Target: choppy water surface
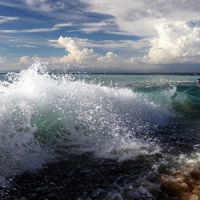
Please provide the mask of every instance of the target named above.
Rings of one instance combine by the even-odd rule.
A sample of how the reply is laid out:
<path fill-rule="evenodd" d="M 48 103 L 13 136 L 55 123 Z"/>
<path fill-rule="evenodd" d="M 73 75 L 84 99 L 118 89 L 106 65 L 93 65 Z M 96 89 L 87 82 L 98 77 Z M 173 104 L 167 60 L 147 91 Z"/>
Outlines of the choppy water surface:
<path fill-rule="evenodd" d="M 49 74 L 45 67 L 35 63 L 30 68 L 19 73 L 9 73 L 0 77 L 0 166 L 0 181 L 2 186 L 8 183 L 10 178 L 29 170 L 41 169 L 46 164 L 66 159 L 71 167 L 65 169 L 73 174 L 80 166 L 84 176 L 91 176 L 97 180 L 102 173 L 103 181 L 97 186 L 90 184 L 90 193 L 78 191 L 76 198 L 83 199 L 129 199 L 133 198 L 138 199 L 158 199 L 160 189 L 154 178 L 164 171 L 170 170 L 190 161 L 194 162 L 199 159 L 200 141 L 200 87 L 196 82 L 197 76 L 151 75 L 73 75 Z"/>

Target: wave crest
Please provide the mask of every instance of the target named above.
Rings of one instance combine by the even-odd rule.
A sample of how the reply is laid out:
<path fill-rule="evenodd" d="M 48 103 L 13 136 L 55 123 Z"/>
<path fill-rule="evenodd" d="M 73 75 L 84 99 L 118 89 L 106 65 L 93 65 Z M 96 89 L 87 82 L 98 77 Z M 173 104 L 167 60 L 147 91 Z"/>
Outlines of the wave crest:
<path fill-rule="evenodd" d="M 152 140 L 148 139 L 148 132 L 158 126 L 165 125 L 169 116 L 168 112 L 151 102 L 149 102 L 143 96 L 128 89 L 103 86 L 99 84 L 89 83 L 79 80 L 75 80 L 71 75 L 62 75 L 48 74 L 46 68 L 39 63 L 35 63 L 29 69 L 21 71 L 19 74 L 7 74 L 8 81 L 2 81 L 0 84 L 1 103 L 0 114 L 0 149 L 1 155 L 6 155 L 6 157 L 0 161 L 0 169 L 7 169 L 8 172 L 1 173 L 0 176 L 5 176 L 5 174 L 14 173 L 19 169 L 24 169 L 35 168 L 42 165 L 49 157 L 49 151 L 56 152 L 58 149 L 64 152 L 72 151 L 76 152 L 89 151 L 94 152 L 97 156 L 110 157 L 120 159 L 124 159 L 143 154 L 156 153 L 159 148 Z"/>

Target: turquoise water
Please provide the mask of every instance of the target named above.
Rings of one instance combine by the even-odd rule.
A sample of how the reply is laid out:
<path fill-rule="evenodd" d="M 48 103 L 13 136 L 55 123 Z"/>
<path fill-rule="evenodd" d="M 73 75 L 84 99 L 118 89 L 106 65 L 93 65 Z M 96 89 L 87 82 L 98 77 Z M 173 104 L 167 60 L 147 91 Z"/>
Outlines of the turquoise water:
<path fill-rule="evenodd" d="M 182 111 L 184 116 L 184 111 L 190 113 L 188 112 L 193 112 L 198 113 L 199 111 L 200 84 L 196 82 L 199 76 L 191 75 L 91 75 L 83 77 L 87 81 L 93 81 L 100 84 L 120 88 L 127 88 L 132 90 L 132 91 L 142 95 L 149 101 L 161 106 L 161 107 L 165 107 L 172 111 Z"/>
<path fill-rule="evenodd" d="M 137 169 L 139 179 L 145 179 L 149 172 L 157 174 L 159 168 L 179 165 L 178 161 L 181 156 L 186 160 L 199 153 L 200 135 L 200 86 L 196 81 L 199 76 L 173 75 L 73 75 L 49 74 L 46 68 L 35 63 L 30 68 L 19 73 L 5 74 L 0 76 L 0 105 L 0 176 L 2 185 L 9 177 L 28 170 L 40 169 L 44 164 L 56 159 L 65 159 L 65 156 L 89 153 L 95 158 L 119 162 L 134 161 L 129 170 Z M 138 171 L 137 164 L 138 158 L 141 164 L 141 158 L 144 168 Z M 124 188 L 129 184 L 135 184 L 130 182 L 128 177 Z M 114 179 L 120 178 L 116 173 Z M 151 167 L 146 172 L 147 165 Z M 114 185 L 108 187 L 108 192 Z M 127 176 L 132 173 L 127 171 Z"/>

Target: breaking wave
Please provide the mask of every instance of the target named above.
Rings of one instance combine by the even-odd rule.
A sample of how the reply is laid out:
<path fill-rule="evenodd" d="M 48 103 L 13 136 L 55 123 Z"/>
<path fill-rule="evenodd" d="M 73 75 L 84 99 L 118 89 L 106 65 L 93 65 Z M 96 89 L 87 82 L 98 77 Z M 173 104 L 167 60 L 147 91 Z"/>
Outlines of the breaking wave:
<path fill-rule="evenodd" d="M 85 81 L 74 79 L 72 75 L 67 75 L 49 74 L 46 68 L 39 63 L 35 63 L 30 68 L 19 73 L 9 73 L 0 83 L 0 144 L 0 176 L 2 180 L 6 177 L 20 172 L 24 170 L 32 170 L 42 166 L 47 161 L 59 152 L 68 153 L 92 152 L 97 156 L 122 160 L 146 154 L 153 154 L 159 151 L 159 145 L 151 137 L 149 132 L 160 126 L 165 126 L 170 115 L 168 111 L 147 100 L 143 95 L 126 88 L 115 88 L 93 83 L 86 83 Z"/>

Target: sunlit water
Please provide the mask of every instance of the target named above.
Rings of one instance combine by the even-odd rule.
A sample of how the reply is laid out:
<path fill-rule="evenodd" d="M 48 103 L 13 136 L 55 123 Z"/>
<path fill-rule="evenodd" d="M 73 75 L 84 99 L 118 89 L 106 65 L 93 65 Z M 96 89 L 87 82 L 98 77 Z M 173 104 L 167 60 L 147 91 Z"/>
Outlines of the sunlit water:
<path fill-rule="evenodd" d="M 197 76 L 153 75 L 68 75 L 48 73 L 47 69 L 39 64 L 34 64 L 30 68 L 19 73 L 12 73 L 1 75 L 0 90 L 0 175 L 1 185 L 5 184 L 9 177 L 20 174 L 24 171 L 40 169 L 46 163 L 59 159 L 63 159 L 69 155 L 79 155 L 90 152 L 91 157 L 105 160 L 112 160 L 119 163 L 125 163 L 129 160 L 132 161 L 124 177 L 125 181 L 120 187 L 116 187 L 116 182 L 123 176 L 115 174 L 115 182 L 105 191 L 108 199 L 117 195 L 122 199 L 127 199 L 123 194 L 125 189 L 133 191 L 133 195 L 154 199 L 154 195 L 149 192 L 149 188 L 158 187 L 155 183 L 150 183 L 147 177 L 158 174 L 164 168 L 166 169 L 180 164 L 197 155 L 200 149 L 200 86 L 196 82 Z M 132 171 L 136 171 L 137 177 L 131 182 Z"/>

